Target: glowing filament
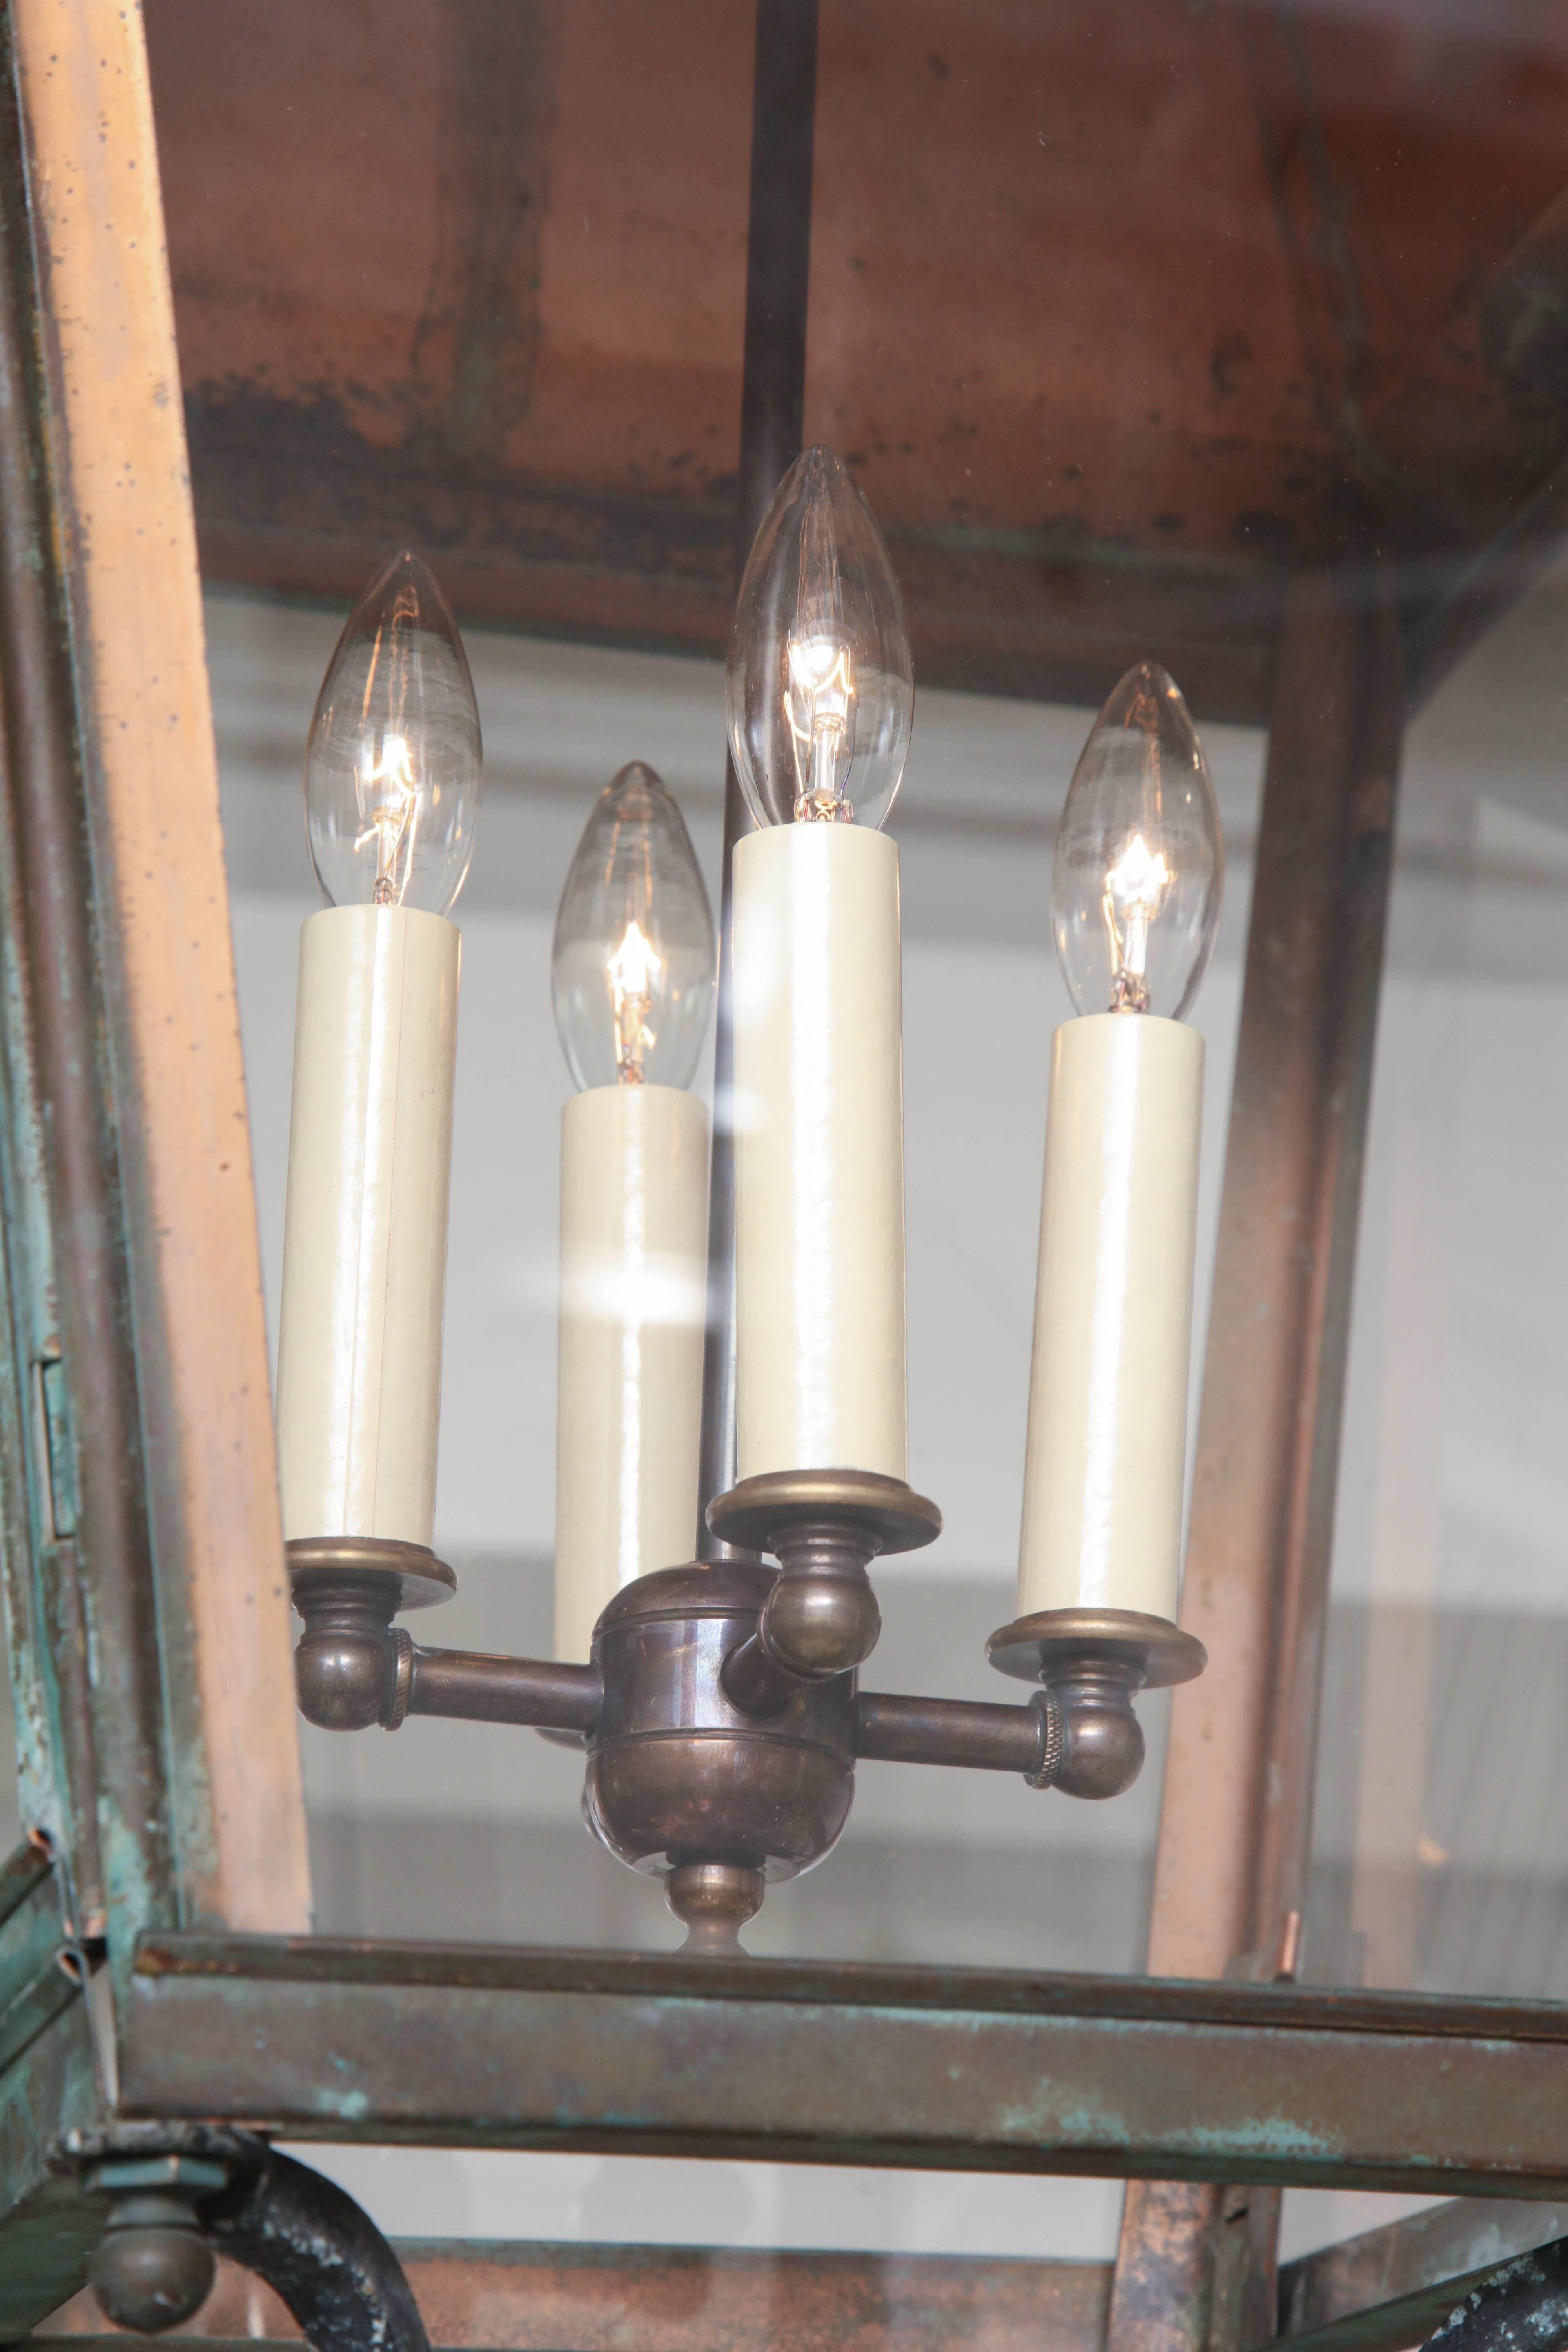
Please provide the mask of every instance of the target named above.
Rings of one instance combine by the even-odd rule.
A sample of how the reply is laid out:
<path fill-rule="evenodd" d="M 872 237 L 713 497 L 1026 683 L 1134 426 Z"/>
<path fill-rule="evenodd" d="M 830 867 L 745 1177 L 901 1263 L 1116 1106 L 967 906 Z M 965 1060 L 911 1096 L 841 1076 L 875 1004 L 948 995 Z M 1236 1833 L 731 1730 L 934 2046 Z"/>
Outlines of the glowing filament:
<path fill-rule="evenodd" d="M 655 1033 L 647 1025 L 657 980 L 665 965 L 634 919 L 628 923 L 619 946 L 608 959 L 606 968 L 613 992 L 617 1076 L 621 1084 L 643 1084 L 643 1055 L 656 1042 Z"/>
<path fill-rule="evenodd" d="M 849 647 L 835 635 L 816 635 L 788 639 L 784 709 L 794 742 L 798 789 L 795 807 L 795 821 L 850 821 L 853 812 L 842 791 L 848 771 L 843 763 L 848 748 L 855 695 Z"/>
<path fill-rule="evenodd" d="M 1173 877 L 1163 852 L 1152 853 L 1142 835 L 1137 833 L 1106 877 L 1102 908 L 1110 940 L 1112 969 L 1111 1011 L 1147 1011 L 1150 1001 L 1146 974 L 1149 929 L 1159 914 Z"/>
<path fill-rule="evenodd" d="M 356 852 L 375 840 L 377 866 L 373 902 L 379 906 L 400 904 L 408 884 L 421 797 L 405 738 L 390 733 L 384 738 L 381 760 L 374 765 L 370 745 L 363 746 L 356 783 L 357 803 L 363 824 L 354 845 Z"/>

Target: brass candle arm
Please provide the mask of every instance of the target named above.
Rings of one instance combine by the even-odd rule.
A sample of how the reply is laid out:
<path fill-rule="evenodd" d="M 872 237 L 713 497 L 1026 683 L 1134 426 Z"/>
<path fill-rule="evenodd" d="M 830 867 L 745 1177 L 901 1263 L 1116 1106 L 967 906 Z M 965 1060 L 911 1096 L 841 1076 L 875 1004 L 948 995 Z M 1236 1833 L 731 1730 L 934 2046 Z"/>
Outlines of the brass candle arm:
<path fill-rule="evenodd" d="M 850 1810 L 857 1761 L 872 1759 L 1016 1772 L 1033 1787 L 1098 1800 L 1130 1787 L 1143 1761 L 1143 1739 L 1132 1702 L 1138 1689 L 1187 1679 L 1205 1663 L 1201 1645 L 1164 1621 L 1131 1612 L 1057 1611 L 1022 1619 L 992 1637 L 988 1654 L 999 1670 L 1037 1685 L 1026 1703 L 1013 1706 L 858 1691 L 858 1668 L 879 1622 L 864 1569 L 875 1553 L 928 1540 L 941 1524 L 934 1508 L 892 1481 L 869 1482 L 894 1492 L 823 1495 L 821 1482 L 865 1474 L 809 1474 L 814 1490 L 721 1497 L 711 1517 L 731 1540 L 764 1538 L 790 1556 L 778 1571 L 744 1560 L 695 1562 L 643 1576 L 620 1591 L 600 1615 L 589 1664 L 532 1660 L 418 1646 L 395 1617 L 449 1596 L 457 1582 L 451 1570 L 420 1548 L 365 1538 L 289 1544 L 293 1599 L 306 1626 L 295 1659 L 301 1712 L 326 1729 L 397 1728 L 410 1714 L 530 1726 L 582 1740 L 585 1760 L 584 1813 L 595 1835 L 626 1864 L 661 1877 L 693 1951 L 736 1951 L 738 1930 L 760 1906 L 766 1882 L 810 1869 L 833 1848 Z M 767 1512 L 768 1530 L 741 1510 Z"/>
<path fill-rule="evenodd" d="M 602 1710 L 603 1681 L 597 1667 L 421 1647 L 393 1620 L 400 1611 L 447 1599 L 457 1587 L 454 1571 L 419 1548 L 362 1538 L 289 1545 L 292 1598 L 306 1627 L 294 1656 L 300 1713 L 320 1727 L 335 1730 L 397 1727 L 409 1714 L 499 1722 L 585 1734 L 593 1729 Z"/>

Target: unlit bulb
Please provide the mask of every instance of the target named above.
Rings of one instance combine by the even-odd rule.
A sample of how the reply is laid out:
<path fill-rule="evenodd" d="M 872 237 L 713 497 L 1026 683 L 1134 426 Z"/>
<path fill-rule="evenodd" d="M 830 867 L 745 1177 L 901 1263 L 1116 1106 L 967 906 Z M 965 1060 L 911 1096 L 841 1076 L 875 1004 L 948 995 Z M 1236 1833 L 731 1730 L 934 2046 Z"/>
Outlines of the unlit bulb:
<path fill-rule="evenodd" d="M 1201 743 L 1176 684 L 1159 666 L 1144 662 L 1127 673 L 1105 703 L 1079 761 L 1058 830 L 1052 876 L 1053 924 L 1061 968 L 1079 1013 L 1152 1013 L 1180 1019 L 1190 1006 L 1213 951 L 1223 891 L 1224 856 L 1217 806 Z"/>
<path fill-rule="evenodd" d="M 868 505 L 834 451 L 819 446 L 805 452 L 784 478 L 758 532 L 740 589 L 727 663 L 727 701 L 732 756 L 752 814 L 761 825 L 802 822 L 884 823 L 903 771 L 912 719 L 912 665 L 901 599 L 884 539 Z"/>
<path fill-rule="evenodd" d="M 706 1034 L 715 987 L 715 941 L 709 900 L 679 809 L 653 770 L 639 762 L 625 767 L 599 796 L 569 870 L 559 909 L 552 952 L 552 998 L 557 1029 L 574 1079 L 580 1088 L 618 1084 L 689 1086 Z"/>
<path fill-rule="evenodd" d="M 345 625 L 321 686 L 308 740 L 305 774 L 307 832 L 317 877 L 329 905 L 369 903 L 446 912 L 456 899 L 468 872 L 481 787 L 482 751 L 478 708 L 463 646 L 449 607 L 431 572 L 416 556 L 405 551 L 391 559 L 371 583 Z"/>

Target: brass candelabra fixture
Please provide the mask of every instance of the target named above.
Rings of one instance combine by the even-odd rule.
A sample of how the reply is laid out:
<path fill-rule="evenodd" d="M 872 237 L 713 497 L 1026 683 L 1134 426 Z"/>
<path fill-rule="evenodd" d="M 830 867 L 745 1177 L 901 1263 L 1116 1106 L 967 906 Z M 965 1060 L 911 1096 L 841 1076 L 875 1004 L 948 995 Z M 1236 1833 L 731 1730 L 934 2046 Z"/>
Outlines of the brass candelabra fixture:
<path fill-rule="evenodd" d="M 1033 1787 L 1092 1800 L 1118 1795 L 1136 1780 L 1145 1748 L 1133 1701 L 1138 1691 L 1189 1680 L 1206 1664 L 1203 1645 L 1166 1620 L 1126 1611 L 1058 1610 L 1025 1616 L 992 1635 L 987 1654 L 998 1671 L 1037 1686 L 1021 1706 L 862 1691 L 858 1679 L 881 1629 L 870 1561 L 930 1543 L 942 1530 L 938 1507 L 897 1480 L 863 1472 L 816 1470 L 749 1478 L 712 1503 L 708 1524 L 723 1543 L 777 1558 L 778 1569 L 740 1559 L 700 1559 L 644 1575 L 619 1591 L 599 1616 L 587 1664 L 521 1659 L 421 1646 L 397 1621 L 405 1612 L 450 1598 L 457 1577 L 431 1550 L 360 1538 L 300 1541 L 289 1546 L 293 1600 L 306 1627 L 296 1654 L 300 1705 L 308 1720 L 331 1729 L 399 1728 L 411 1715 L 501 1722 L 581 1738 L 585 1753 L 585 1817 L 595 1837 L 625 1864 L 664 1880 L 668 1906 L 688 1928 L 687 1951 L 732 1954 L 768 1884 L 807 1871 L 832 1851 L 849 1815 L 860 1759 L 1016 1772 Z"/>

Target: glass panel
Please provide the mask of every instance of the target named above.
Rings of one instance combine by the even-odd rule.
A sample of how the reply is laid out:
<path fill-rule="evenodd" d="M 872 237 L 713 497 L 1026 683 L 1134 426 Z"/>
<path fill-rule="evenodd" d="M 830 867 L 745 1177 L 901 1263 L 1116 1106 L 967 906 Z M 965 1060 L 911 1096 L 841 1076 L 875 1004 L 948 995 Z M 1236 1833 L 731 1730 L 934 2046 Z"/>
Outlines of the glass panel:
<path fill-rule="evenodd" d="M 1568 1995 L 1568 1840 L 1555 1799 L 1568 1731 L 1563 1699 L 1568 1612 L 1561 1433 L 1568 1412 L 1568 1355 L 1560 1305 L 1568 1274 L 1552 1174 L 1565 1140 L 1555 1071 L 1568 993 L 1568 815 L 1563 797 L 1562 699 L 1568 593 L 1561 574 L 1524 599 L 1458 668 L 1417 719 L 1409 740 L 1377 1064 L 1339 1518 L 1309 1961 L 1313 1976 L 1442 1992 Z"/>
<path fill-rule="evenodd" d="M 879 1570 L 885 1627 L 867 1685 L 997 1702 L 1016 1696 L 985 1664 L 985 1637 L 1013 1616 L 1044 1119 L 1042 1040 L 1068 1009 L 1050 929 L 1050 839 L 1092 712 L 931 693 L 920 701 L 911 763 L 892 821 L 900 843 L 904 931 L 911 1466 L 947 1517 L 938 1545 Z M 461 1577 L 458 1598 L 416 1633 L 443 1645 L 550 1654 L 560 1112 L 572 1089 L 550 1015 L 550 944 L 556 901 L 593 801 L 629 748 L 650 761 L 679 799 L 717 902 L 723 679 L 716 666 L 477 635 L 469 647 L 486 730 L 488 781 L 480 835 L 460 910 L 464 954 L 437 1538 Z M 1156 1760 L 1132 1794 L 1110 1807 L 1078 1807 L 1003 1775 L 863 1765 L 846 1849 L 804 1881 L 774 1889 L 748 1938 L 757 1951 L 1095 1969 L 1140 1964 L 1157 1799 L 1161 1701 L 1146 1706 Z M 325 1929 L 545 1940 L 671 1947 L 678 1936 L 651 1884 L 623 1870 L 583 1835 L 578 1757 L 526 1733 L 417 1720 L 391 1741 L 304 1731 Z M 336 635 L 331 619 L 227 597 L 209 601 L 209 635 L 264 1247 L 273 1313 L 282 1243 L 298 926 L 314 902 L 299 810 L 299 727 Z M 1199 1298 L 1212 1252 L 1261 749 L 1254 731 L 1207 730 L 1232 864 L 1227 914 L 1197 1015 L 1211 1055 Z"/>
<path fill-rule="evenodd" d="M 1335 566 L 1353 584 L 1392 551 L 1407 621 L 1445 593 L 1546 477 L 1556 400 L 1540 290 L 1558 267 L 1562 27 L 1534 16 L 1308 8 L 1290 56 L 1259 16 L 1134 11 L 1086 47 L 1065 18 L 930 4 L 891 37 L 877 13 L 823 7 L 807 343 L 807 435 L 835 443 L 885 526 L 917 653 L 916 733 L 892 821 L 903 872 L 911 1474 L 947 1514 L 941 1545 L 879 1570 L 887 1629 L 868 1681 L 959 1696 L 1016 1697 L 984 1664 L 984 1636 L 1012 1613 L 1048 1032 L 1068 1010 L 1050 950 L 1050 835 L 1095 705 L 1133 659 L 1168 660 L 1200 726 L 1219 788 L 1230 874 L 1219 951 L 1196 1010 L 1209 1049 L 1194 1364 L 1200 1364 L 1263 747 L 1288 568 Z M 404 3 L 405 40 L 296 7 L 213 48 L 205 15 L 167 0 L 150 17 L 183 358 L 208 573 L 349 603 L 388 541 L 424 540 L 460 614 L 550 632 L 530 642 L 469 635 L 492 779 L 468 892 L 438 1537 L 464 1574 L 441 1640 L 537 1652 L 548 1646 L 559 1114 L 569 1086 L 547 1018 L 556 896 L 593 796 L 628 759 L 647 759 L 678 793 L 716 898 L 723 641 L 731 606 L 752 48 L 746 13 L 628 21 Z M 1318 1977 L 1493 1990 L 1555 1987 L 1560 1862 L 1542 1789 L 1555 1768 L 1557 1251 L 1551 1182 L 1558 857 L 1553 787 L 1557 591 L 1542 591 L 1479 647 L 1420 717 L 1407 756 L 1355 1317 L 1307 1968 Z M 756 1948 L 1136 1969 L 1143 1948 L 1163 1707 L 1144 1701 L 1153 1759 L 1135 1791 L 1109 1808 L 1077 1808 L 998 1779 L 868 1764 L 844 1854 L 765 1905 Z M 418 1724 L 394 1742 L 308 1740 L 327 1922 L 585 1939 L 671 1940 L 653 1891 L 619 1873 L 580 1835 L 573 1756 L 508 1733 Z M 268 1262 L 279 1268 L 296 932 L 312 900 L 299 825 L 297 761 L 336 620 L 217 598 L 212 645 Z M 1303 71 L 1338 210 L 1267 160 L 1305 153 Z M 268 205 L 247 205 L 227 156 L 289 157 Z"/>
<path fill-rule="evenodd" d="M 1369 614 L 1388 560 L 1420 694 L 1472 565 L 1527 515 L 1561 459 L 1563 23 L 1523 7 L 1237 9 L 1060 11 L 823 2 L 812 232 L 805 431 L 836 446 L 884 525 L 916 649 L 913 748 L 889 824 L 902 869 L 911 1478 L 946 1514 L 940 1544 L 876 1570 L 886 1625 L 868 1685 L 994 1701 L 1020 1696 L 985 1666 L 985 1636 L 1014 1615 L 1048 1039 L 1069 1011 L 1051 936 L 1051 836 L 1096 707 L 1134 661 L 1168 663 L 1201 730 L 1218 793 L 1229 875 L 1218 947 L 1194 1015 L 1207 1044 L 1190 1453 L 1194 1442 L 1264 754 L 1289 572 L 1332 572 Z M 467 631 L 489 772 L 461 922 L 464 954 L 437 1544 L 460 1572 L 458 1598 L 414 1631 L 445 1645 L 550 1653 L 561 1114 L 572 1087 L 551 1023 L 551 939 L 561 888 L 595 796 L 629 760 L 647 761 L 678 797 L 716 905 L 743 320 L 752 53 L 748 10 L 547 11 L 403 0 L 375 20 L 284 1 L 261 26 L 163 0 L 149 12 L 204 563 L 265 1261 L 277 1318 L 299 924 L 316 907 L 298 798 L 304 731 L 342 615 L 376 561 L 407 539 L 431 556 Z M 1559 579 L 1524 596 L 1420 710 L 1405 761 L 1355 1294 L 1304 1963 L 1314 1979 L 1458 1991 L 1568 1992 L 1568 1840 L 1551 1801 L 1568 1734 L 1560 1427 L 1568 1405 L 1554 1072 L 1568 988 L 1568 855 L 1558 748 L 1568 592 Z M 1151 1696 L 1143 1779 L 1111 1806 L 1077 1806 L 1004 1777 L 865 1763 L 843 1847 L 803 1883 L 773 1888 L 747 1940 L 756 1952 L 1130 1971 L 1144 1966 L 1166 1704 Z M 658 1894 L 583 1834 L 577 1756 L 514 1730 L 416 1721 L 395 1738 L 303 1736 L 323 1928 L 673 1948 Z M 1099 2187 L 936 2186 L 702 2170 L 650 2167 L 634 2208 L 645 2233 L 1108 2252 L 1115 2198 Z M 630 2231 L 634 2206 L 614 2159 L 517 2160 L 503 2179 L 561 2233 Z M 452 2210 L 498 2229 L 503 2174 L 450 2160 Z M 1294 2202 L 1294 2245 L 1383 2217 Z M 1528 532 L 1479 592 L 1501 605 L 1527 586 Z M 357 2160 L 388 2218 L 403 2194 L 391 2155 Z M 228 167 L 239 152 L 266 159 L 267 204 Z"/>

